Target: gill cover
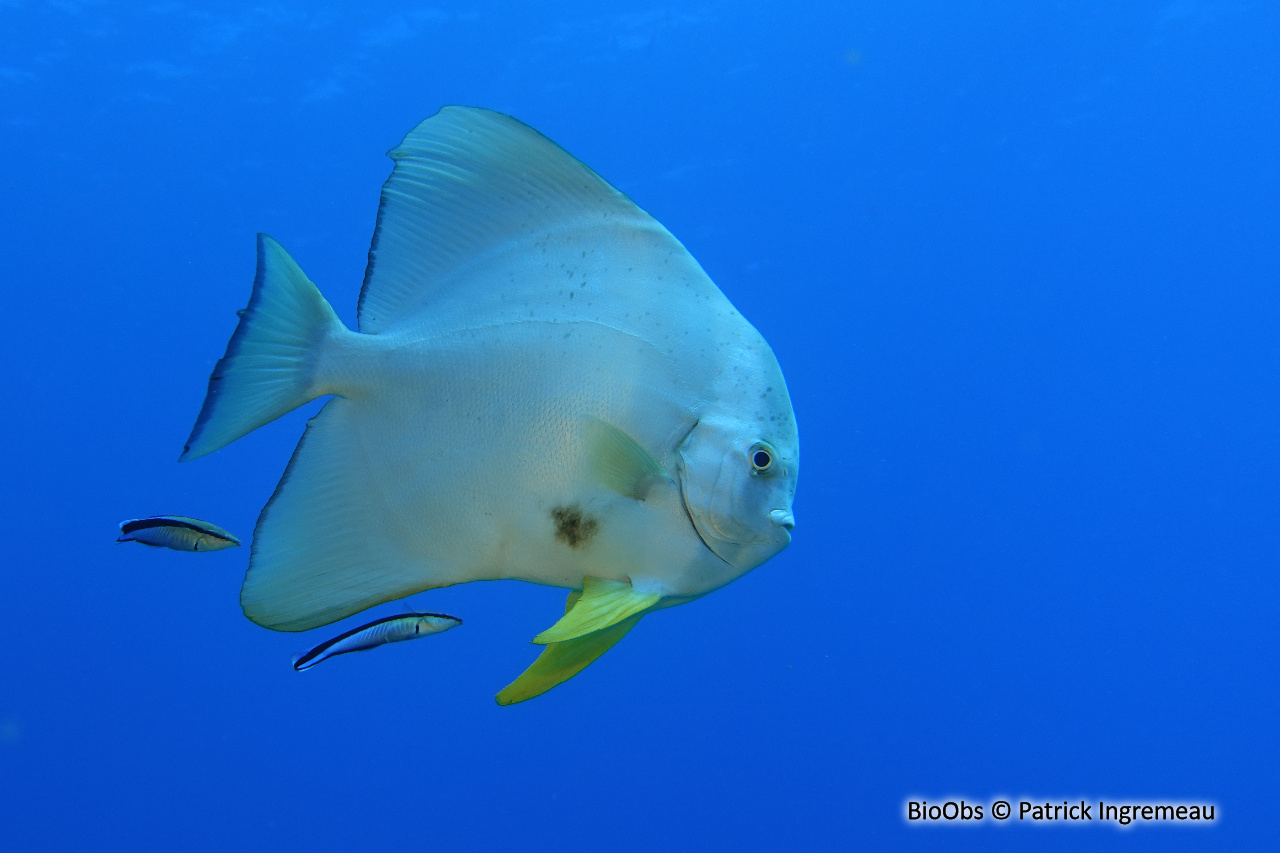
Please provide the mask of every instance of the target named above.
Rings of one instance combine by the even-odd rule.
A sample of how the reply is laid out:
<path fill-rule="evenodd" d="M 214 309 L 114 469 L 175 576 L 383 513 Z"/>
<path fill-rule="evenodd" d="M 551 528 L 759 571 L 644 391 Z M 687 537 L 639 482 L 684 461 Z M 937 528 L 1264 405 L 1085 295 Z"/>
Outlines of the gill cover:
<path fill-rule="evenodd" d="M 770 476 L 757 476 L 747 456 L 758 437 L 749 435 L 740 423 L 728 420 L 702 419 L 692 430 L 680 447 L 680 480 L 686 510 L 705 545 L 721 559 L 743 571 L 755 568 L 786 547 L 791 538 L 787 528 L 776 521 L 775 511 L 784 510 L 789 521 L 793 479 L 786 474 L 785 460 L 778 460 L 781 467 Z"/>

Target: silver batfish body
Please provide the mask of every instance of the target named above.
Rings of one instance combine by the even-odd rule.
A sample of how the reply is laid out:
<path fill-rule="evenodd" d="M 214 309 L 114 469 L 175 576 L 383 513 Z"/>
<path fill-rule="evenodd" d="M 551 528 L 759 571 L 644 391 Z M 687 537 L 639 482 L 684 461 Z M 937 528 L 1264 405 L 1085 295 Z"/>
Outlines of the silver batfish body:
<path fill-rule="evenodd" d="M 210 381 L 208 397 L 182 458 L 200 457 L 313 398 L 334 396 L 309 425 L 275 494 L 259 519 L 241 599 L 248 618 L 274 630 L 299 631 L 327 624 L 379 603 L 438 587 L 477 580 L 518 579 L 580 591 L 565 618 L 536 641 L 558 647 L 558 657 L 577 661 L 634 616 L 704 595 L 766 561 L 789 543 L 799 449 L 794 416 L 781 371 L 768 345 L 666 229 L 551 141 L 509 117 L 483 110 L 448 107 L 413 131 L 391 154 L 397 165 L 386 185 L 359 309 L 359 331 L 348 331 L 282 247 L 262 234 L 253 297 Z"/>

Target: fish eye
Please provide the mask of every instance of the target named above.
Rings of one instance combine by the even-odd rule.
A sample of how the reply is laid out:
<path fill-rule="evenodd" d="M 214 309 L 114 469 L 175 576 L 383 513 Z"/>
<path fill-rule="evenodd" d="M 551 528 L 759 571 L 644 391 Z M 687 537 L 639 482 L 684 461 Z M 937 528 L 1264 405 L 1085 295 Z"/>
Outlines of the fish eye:
<path fill-rule="evenodd" d="M 762 442 L 753 445 L 750 451 L 749 456 L 754 472 L 758 474 L 766 473 L 772 469 L 774 465 L 774 453 L 770 447 Z"/>

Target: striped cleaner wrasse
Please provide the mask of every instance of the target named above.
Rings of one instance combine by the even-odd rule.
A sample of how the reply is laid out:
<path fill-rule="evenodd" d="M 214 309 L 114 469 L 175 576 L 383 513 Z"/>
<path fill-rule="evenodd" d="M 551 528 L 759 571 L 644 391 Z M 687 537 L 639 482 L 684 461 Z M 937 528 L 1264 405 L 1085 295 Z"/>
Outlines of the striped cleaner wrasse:
<path fill-rule="evenodd" d="M 133 541 L 145 545 L 189 552 L 214 551 L 239 546 L 240 540 L 224 529 L 208 522 L 194 518 L 178 516 L 158 516 L 146 518 L 127 520 L 120 523 L 121 536 L 116 541 L 121 542 Z"/>
<path fill-rule="evenodd" d="M 302 671 L 336 655 L 372 649 L 388 643 L 414 639 L 440 633 L 461 624 L 462 620 L 445 614 L 429 613 L 413 613 L 383 618 L 346 632 L 319 645 L 293 659 L 294 670 Z"/>

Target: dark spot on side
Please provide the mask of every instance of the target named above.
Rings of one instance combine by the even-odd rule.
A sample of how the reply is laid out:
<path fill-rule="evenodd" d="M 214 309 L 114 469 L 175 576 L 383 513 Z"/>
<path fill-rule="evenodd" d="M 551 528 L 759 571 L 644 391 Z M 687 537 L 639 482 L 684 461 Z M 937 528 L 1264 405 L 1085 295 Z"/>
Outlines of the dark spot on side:
<path fill-rule="evenodd" d="M 574 505 L 567 507 L 556 507 L 551 512 L 551 516 L 556 526 L 556 539 L 565 542 L 572 548 L 576 548 L 590 540 L 595 534 L 599 527 L 597 520 L 583 513 L 579 506 Z"/>

